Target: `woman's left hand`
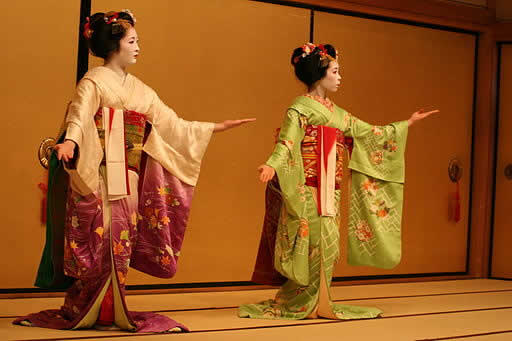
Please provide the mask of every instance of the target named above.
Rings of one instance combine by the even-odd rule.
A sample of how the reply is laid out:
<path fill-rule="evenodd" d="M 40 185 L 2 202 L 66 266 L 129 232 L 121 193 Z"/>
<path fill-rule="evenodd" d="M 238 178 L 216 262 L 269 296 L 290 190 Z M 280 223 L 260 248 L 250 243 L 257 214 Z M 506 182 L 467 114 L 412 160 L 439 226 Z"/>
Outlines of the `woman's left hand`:
<path fill-rule="evenodd" d="M 216 123 L 215 125 L 214 132 L 219 132 L 227 130 L 233 128 L 237 127 L 246 123 L 252 122 L 256 121 L 256 118 L 249 118 L 249 119 L 229 120 L 227 120 L 221 123 Z"/>
<path fill-rule="evenodd" d="M 423 119 L 433 114 L 441 112 L 439 110 L 435 110 L 427 112 L 424 112 L 424 109 L 422 109 L 418 111 L 412 114 L 412 115 L 408 121 L 408 123 L 409 127 L 413 125 L 414 123 Z"/>

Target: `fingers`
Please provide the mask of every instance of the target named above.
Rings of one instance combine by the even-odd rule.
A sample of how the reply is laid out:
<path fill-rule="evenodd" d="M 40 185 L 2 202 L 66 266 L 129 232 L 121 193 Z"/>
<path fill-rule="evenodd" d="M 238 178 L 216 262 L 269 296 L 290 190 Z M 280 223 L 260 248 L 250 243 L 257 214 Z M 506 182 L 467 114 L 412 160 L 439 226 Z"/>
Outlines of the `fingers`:
<path fill-rule="evenodd" d="M 245 123 L 253 122 L 257 120 L 256 118 L 250 118 L 246 119 L 243 119 L 239 120 L 242 124 Z"/>
<path fill-rule="evenodd" d="M 232 121 L 231 125 L 232 127 L 236 126 L 240 126 L 240 125 L 256 121 L 255 117 L 250 119 L 243 119 Z"/>
<path fill-rule="evenodd" d="M 55 149 L 57 153 L 57 158 L 58 160 L 62 160 L 66 162 L 69 162 L 69 160 L 73 159 L 74 153 L 74 151 L 72 150 L 66 153 L 67 152 L 63 151 L 61 146 L 56 144 Z"/>
<path fill-rule="evenodd" d="M 260 171 L 260 175 L 259 178 L 261 182 L 265 183 L 269 181 L 273 178 L 274 174 L 273 173 L 275 172 L 269 171 L 270 170 L 264 168 L 264 166 L 261 166 L 258 170 Z"/>
<path fill-rule="evenodd" d="M 265 183 L 268 182 L 268 175 L 265 173 L 263 172 L 261 173 L 259 178 L 261 182 Z"/>
<path fill-rule="evenodd" d="M 439 113 L 441 111 L 439 110 L 432 110 L 434 111 L 430 111 L 423 114 L 427 116 L 428 116 L 435 113 Z"/>

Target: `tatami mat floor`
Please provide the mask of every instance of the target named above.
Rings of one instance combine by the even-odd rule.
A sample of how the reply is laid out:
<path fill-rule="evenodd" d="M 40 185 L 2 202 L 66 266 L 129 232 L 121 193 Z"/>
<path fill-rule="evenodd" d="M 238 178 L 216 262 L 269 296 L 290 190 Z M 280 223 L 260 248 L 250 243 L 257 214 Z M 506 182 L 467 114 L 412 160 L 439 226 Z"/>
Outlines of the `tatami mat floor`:
<path fill-rule="evenodd" d="M 246 319 L 238 318 L 236 307 L 240 304 L 260 301 L 272 297 L 276 290 L 262 290 L 198 293 L 146 295 L 130 295 L 127 299 L 130 310 L 145 310 L 158 311 L 188 326 L 193 332 L 186 334 L 159 335 L 151 334 L 135 334 L 124 332 L 104 332 L 93 330 L 65 331 L 15 326 L 11 324 L 13 317 L 44 309 L 57 308 L 62 304 L 62 298 L 0 299 L 0 340 L 131 340 L 139 337 L 142 341 L 159 340 L 170 337 L 186 341 L 193 340 L 263 340 L 267 341 L 274 340 L 351 340 L 460 340 L 483 341 L 512 340 L 512 281 L 476 279 L 464 280 L 332 287 L 332 296 L 337 302 L 358 305 L 375 306 L 385 311 L 381 318 L 368 320 L 334 321 L 322 319 L 294 321 Z"/>

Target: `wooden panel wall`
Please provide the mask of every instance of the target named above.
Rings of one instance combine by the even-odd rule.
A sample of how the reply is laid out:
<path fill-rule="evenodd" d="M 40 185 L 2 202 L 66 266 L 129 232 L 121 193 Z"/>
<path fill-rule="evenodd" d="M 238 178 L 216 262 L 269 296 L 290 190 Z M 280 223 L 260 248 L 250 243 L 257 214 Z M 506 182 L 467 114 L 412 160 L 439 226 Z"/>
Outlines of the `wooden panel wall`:
<path fill-rule="evenodd" d="M 50 0 L 44 2 L 2 1 L 0 5 L 0 21 L 4 51 L 0 56 L 0 64 L 2 69 L 1 98 L 4 106 L 3 147 L 2 187 L 0 219 L 2 223 L 2 237 L 0 241 L 0 267 L 3 273 L 0 283 L 0 288 L 31 287 L 34 280 L 44 243 L 45 229 L 40 222 L 40 203 L 42 196 L 37 184 L 44 180 L 44 172 L 38 161 L 36 152 L 43 137 L 55 136 L 64 116 L 66 105 L 73 93 L 76 75 L 77 45 L 79 10 L 79 1 L 66 1 Z"/>
<path fill-rule="evenodd" d="M 512 179 L 508 179 L 505 175 L 505 170 L 507 166 L 512 167 L 512 55 L 512 44 L 503 44 L 501 50 L 501 57 L 499 91 L 499 120 L 497 164 L 496 171 L 495 210 L 493 233 L 492 271 L 491 276 L 498 277 L 512 278 L 512 249 L 509 247 L 512 240 L 512 233 L 510 215 L 510 204 L 512 201 Z"/>
<path fill-rule="evenodd" d="M 442 113 L 412 127 L 409 134 L 406 158 L 406 177 L 403 228 L 403 251 L 401 264 L 394 269 L 385 271 L 361 267 L 348 267 L 343 261 L 338 267 L 336 275 L 350 275 L 403 274 L 434 272 L 464 272 L 466 268 L 471 167 L 471 158 L 475 52 L 476 39 L 472 35 L 326 13 L 315 12 L 315 42 L 331 43 L 340 49 L 341 58 L 342 88 L 335 96 L 337 104 L 367 122 L 380 125 L 407 119 L 413 112 L 421 108 L 431 109 L 438 108 Z M 451 158 L 458 158 L 465 169 L 460 183 L 462 198 L 462 219 L 458 224 L 449 219 L 450 196 L 455 190 L 455 185 L 450 182 L 447 171 Z M 342 246 L 346 243 L 346 231 L 342 231 Z"/>

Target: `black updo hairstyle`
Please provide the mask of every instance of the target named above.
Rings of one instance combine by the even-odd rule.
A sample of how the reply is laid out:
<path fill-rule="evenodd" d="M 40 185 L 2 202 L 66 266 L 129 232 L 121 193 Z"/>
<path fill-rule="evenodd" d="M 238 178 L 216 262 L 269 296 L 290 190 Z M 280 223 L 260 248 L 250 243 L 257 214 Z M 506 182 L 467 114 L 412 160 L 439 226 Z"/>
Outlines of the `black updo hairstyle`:
<path fill-rule="evenodd" d="M 337 59 L 337 53 L 335 47 L 329 44 L 323 45 L 316 45 L 308 55 L 304 50 L 304 47 L 295 48 L 291 57 L 291 63 L 294 67 L 296 77 L 310 89 L 313 85 L 313 84 L 324 77 L 329 66 L 329 61 Z M 325 56 L 326 52 L 329 57 Z"/>
<path fill-rule="evenodd" d="M 136 26 L 133 18 L 128 12 L 113 12 L 103 13 L 99 12 L 92 15 L 84 25 L 84 37 L 87 39 L 89 48 L 93 55 L 101 58 L 106 59 L 113 53 L 119 51 L 120 47 L 120 41 L 125 35 L 129 28 Z"/>

